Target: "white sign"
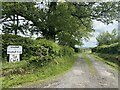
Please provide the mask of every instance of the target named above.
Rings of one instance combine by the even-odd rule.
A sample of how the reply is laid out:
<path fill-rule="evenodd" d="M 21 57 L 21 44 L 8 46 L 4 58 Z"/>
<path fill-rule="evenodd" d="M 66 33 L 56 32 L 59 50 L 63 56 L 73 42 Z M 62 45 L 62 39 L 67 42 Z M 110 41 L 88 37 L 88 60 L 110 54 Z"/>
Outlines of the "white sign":
<path fill-rule="evenodd" d="M 19 62 L 20 60 L 20 55 L 18 54 L 10 54 L 9 57 L 9 62 Z"/>
<path fill-rule="evenodd" d="M 9 62 L 19 62 L 20 60 L 20 54 L 22 54 L 22 46 L 17 46 L 11 45 L 7 47 L 7 54 L 9 54 Z"/>
<path fill-rule="evenodd" d="M 7 54 L 22 54 L 22 46 L 11 46 L 13 45 L 7 47 Z"/>

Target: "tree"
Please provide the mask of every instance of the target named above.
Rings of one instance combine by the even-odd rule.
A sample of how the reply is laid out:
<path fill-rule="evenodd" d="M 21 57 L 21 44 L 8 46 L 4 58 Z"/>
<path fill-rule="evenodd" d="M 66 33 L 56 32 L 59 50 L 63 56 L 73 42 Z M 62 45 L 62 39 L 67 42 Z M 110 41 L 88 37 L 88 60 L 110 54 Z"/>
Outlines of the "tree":
<path fill-rule="evenodd" d="M 82 40 L 83 38 L 85 39 L 89 38 L 91 32 L 93 31 L 92 26 L 92 20 L 95 19 L 99 21 L 101 21 L 108 24 L 113 22 L 111 21 L 113 20 L 117 20 L 118 6 L 119 5 L 115 2 L 103 2 L 99 3 L 93 2 L 85 2 L 75 3 L 69 2 L 63 3 L 53 2 L 45 3 L 44 9 L 40 8 L 41 7 L 36 7 L 37 3 L 35 2 L 25 2 L 19 3 L 15 2 L 17 3 L 3 3 L 3 22 L 11 20 L 12 22 L 12 24 L 4 23 L 4 27 L 3 32 L 12 33 L 13 33 L 13 30 L 16 35 L 18 31 L 21 32 L 23 32 L 24 35 L 27 30 L 32 33 L 30 34 L 36 33 L 40 33 L 44 38 L 49 39 L 54 41 L 58 41 L 59 44 L 66 45 L 73 47 L 77 44 L 81 45 L 82 44 Z M 20 19 L 22 19 L 18 17 L 22 17 L 24 20 L 22 22 L 26 21 L 27 22 L 21 25 L 20 26 Z"/>
<path fill-rule="evenodd" d="M 118 7 L 118 2 L 80 2 L 78 3 L 73 3 L 76 7 L 77 9 L 75 13 L 73 13 L 73 16 L 75 16 L 79 18 L 80 19 L 84 18 L 88 18 L 94 20 L 100 21 L 104 23 L 107 23 L 108 24 L 113 22 L 113 20 L 117 20 L 118 22 L 118 11 L 119 5 Z"/>
<path fill-rule="evenodd" d="M 39 31 L 35 29 L 38 29 L 38 25 L 42 27 L 43 23 L 42 25 L 43 21 L 42 23 L 43 20 L 40 21 L 39 19 L 42 15 L 43 17 L 43 15 L 42 11 L 41 11 L 35 7 L 36 3 L 28 2 L 30 3 L 24 2 L 5 2 L 3 3 L 2 12 L 2 17 L 3 21 L 2 19 L 3 27 L 3 33 L 11 33 L 18 34 L 20 32 L 23 34 L 29 33 L 26 31 L 30 31 L 32 33 L 37 31 Z"/>
<path fill-rule="evenodd" d="M 119 42 L 118 35 L 118 33 L 116 29 L 113 29 L 112 33 L 111 34 L 111 43 L 114 43 Z"/>
<path fill-rule="evenodd" d="M 100 34 L 96 39 L 98 42 L 100 47 L 101 44 L 102 45 L 108 45 L 118 42 L 117 32 L 116 29 L 113 29 L 112 33 L 110 33 L 107 31 Z"/>

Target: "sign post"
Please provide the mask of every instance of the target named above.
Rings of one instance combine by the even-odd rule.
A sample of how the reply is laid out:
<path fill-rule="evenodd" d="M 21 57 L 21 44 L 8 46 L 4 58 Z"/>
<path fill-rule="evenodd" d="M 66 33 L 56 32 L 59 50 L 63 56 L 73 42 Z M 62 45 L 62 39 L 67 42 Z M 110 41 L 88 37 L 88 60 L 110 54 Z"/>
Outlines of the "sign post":
<path fill-rule="evenodd" d="M 22 54 L 22 46 L 15 46 L 11 45 L 7 47 L 7 54 L 9 54 L 9 62 L 19 62 L 20 60 L 20 54 Z"/>

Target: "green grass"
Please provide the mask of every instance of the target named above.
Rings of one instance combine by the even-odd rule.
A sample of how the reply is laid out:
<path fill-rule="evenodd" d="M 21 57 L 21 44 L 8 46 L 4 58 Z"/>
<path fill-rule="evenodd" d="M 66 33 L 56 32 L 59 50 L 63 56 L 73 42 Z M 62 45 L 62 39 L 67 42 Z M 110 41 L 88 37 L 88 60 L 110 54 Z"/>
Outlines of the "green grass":
<path fill-rule="evenodd" d="M 2 68 L 3 70 L 16 68 L 23 67 L 25 67 L 27 64 L 26 60 L 22 60 L 21 62 L 11 63 L 8 62 L 2 63 Z"/>
<path fill-rule="evenodd" d="M 39 83 L 41 83 L 52 78 L 56 76 L 64 73 L 68 70 L 70 70 L 70 69 L 73 65 L 78 56 L 77 54 L 75 55 L 73 56 L 75 57 L 66 56 L 61 58 L 57 58 L 51 62 L 47 65 L 42 67 L 40 67 L 33 69 L 30 71 L 32 72 L 20 74 L 12 74 L 8 76 L 3 76 L 2 79 L 2 84 L 3 86 L 1 87 L 5 88 L 20 87 L 24 86 L 25 85 L 23 84 L 28 85 L 34 82 L 39 81 Z M 7 66 L 2 67 L 5 69 L 3 70 L 7 70 L 4 68 L 16 68 L 16 67 L 18 68 L 22 66 L 23 67 L 25 66 L 26 68 L 26 62 L 22 61 L 24 62 L 18 63 L 17 64 L 19 65 L 14 64 L 12 65 L 11 63 Z M 34 67 L 35 66 L 31 67 L 34 68 Z M 36 70 L 34 71 L 32 71 L 32 70 Z M 24 65 L 21 64 L 23 63 Z"/>
<path fill-rule="evenodd" d="M 118 67 L 120 67 L 116 64 L 112 62 L 106 60 L 98 56 L 94 53 L 95 54 L 91 54 L 92 56 L 98 60 L 103 62 L 112 67 L 113 69 L 118 71 L 119 70 Z"/>
<path fill-rule="evenodd" d="M 95 71 L 94 72 L 94 67 L 92 63 L 88 57 L 87 57 L 85 53 L 82 53 L 82 56 L 85 60 L 89 67 L 91 74 L 94 75 Z"/>

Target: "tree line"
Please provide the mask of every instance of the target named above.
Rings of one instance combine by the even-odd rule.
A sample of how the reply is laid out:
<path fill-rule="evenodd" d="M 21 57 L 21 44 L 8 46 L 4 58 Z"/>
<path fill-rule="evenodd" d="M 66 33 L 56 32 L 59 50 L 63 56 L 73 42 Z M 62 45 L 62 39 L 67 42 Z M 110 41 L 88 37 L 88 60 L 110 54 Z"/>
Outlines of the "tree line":
<path fill-rule="evenodd" d="M 29 31 L 30 35 L 37 34 L 37 35 L 40 34 L 41 35 L 37 38 L 43 38 L 54 41 L 55 42 L 57 41 L 60 45 L 64 45 L 69 46 L 74 48 L 75 45 L 80 45 L 84 44 L 82 42 L 83 39 L 88 39 L 91 35 L 90 33 L 94 31 L 93 27 L 92 26 L 92 20 L 95 20 L 100 21 L 107 24 L 112 23 L 113 20 L 118 20 L 118 2 L 72 2 L 64 2 L 66 3 L 58 2 L 3 2 L 2 5 L 2 18 L 1 22 L 3 25 L 2 33 L 13 34 L 17 35 L 20 33 L 27 35 Z"/>
<path fill-rule="evenodd" d="M 113 29 L 111 33 L 110 33 L 107 31 L 100 34 L 96 39 L 98 42 L 98 46 L 107 45 L 113 44 L 119 42 L 118 33 L 116 29 Z"/>

